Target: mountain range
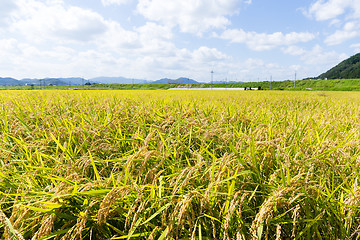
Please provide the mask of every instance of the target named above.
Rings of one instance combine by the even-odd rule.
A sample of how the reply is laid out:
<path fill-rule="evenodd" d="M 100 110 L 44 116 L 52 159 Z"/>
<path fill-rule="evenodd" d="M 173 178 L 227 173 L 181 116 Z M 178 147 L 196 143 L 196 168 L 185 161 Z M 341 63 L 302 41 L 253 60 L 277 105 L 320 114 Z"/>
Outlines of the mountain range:
<path fill-rule="evenodd" d="M 188 78 L 180 77 L 182 78 L 174 79 L 165 78 L 151 82 L 151 84 L 161 84 L 176 83 L 193 84 L 198 84 L 200 83 L 192 79 Z"/>
<path fill-rule="evenodd" d="M 0 86 L 7 86 L 44 85 L 83 85 L 88 83 L 93 84 L 161 84 L 175 83 L 194 84 L 198 84 L 201 82 L 188 78 L 180 77 L 182 78 L 174 79 L 165 78 L 153 81 L 150 81 L 142 79 L 136 79 L 121 77 L 99 77 L 88 79 L 74 77 L 68 78 L 41 78 L 43 79 L 35 78 L 26 78 L 19 80 L 9 77 L 0 77 Z M 318 76 L 317 79 L 360 79 L 360 53 L 359 53 L 343 61 L 337 65 L 326 72 Z M 225 81 L 215 81 L 212 83 L 225 83 Z M 235 83 L 231 81 L 230 83 Z"/>
<path fill-rule="evenodd" d="M 56 86 L 63 85 L 83 85 L 87 83 L 94 84 L 159 84 L 176 83 L 195 84 L 199 84 L 200 82 L 187 78 L 170 79 L 166 78 L 154 81 L 150 81 L 142 79 L 134 79 L 122 77 L 98 77 L 89 79 L 79 78 L 45 78 L 41 79 L 35 78 L 36 79 L 26 78 L 19 80 L 10 77 L 0 78 L 0 86 L 14 86 L 37 85 L 35 86 L 44 85 L 58 85 Z"/>
<path fill-rule="evenodd" d="M 33 79 L 27 78 L 19 80 L 12 78 L 9 77 L 3 78 L 0 77 L 0 86 L 15 86 L 36 85 L 81 85 L 89 81 L 82 78 L 53 78 Z"/>

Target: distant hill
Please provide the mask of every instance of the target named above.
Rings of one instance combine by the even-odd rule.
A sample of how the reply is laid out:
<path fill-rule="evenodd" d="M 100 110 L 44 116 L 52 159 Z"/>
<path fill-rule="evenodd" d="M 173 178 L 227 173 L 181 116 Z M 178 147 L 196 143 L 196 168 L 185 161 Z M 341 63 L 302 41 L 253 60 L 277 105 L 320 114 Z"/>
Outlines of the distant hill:
<path fill-rule="evenodd" d="M 87 82 L 85 81 L 88 81 L 82 78 L 70 77 L 72 78 L 49 78 L 37 79 L 39 78 L 32 79 L 28 78 L 22 79 L 18 82 L 21 82 L 21 85 L 54 85 L 58 86 L 65 85 L 81 85 Z"/>
<path fill-rule="evenodd" d="M 90 79 L 89 80 L 90 82 L 106 84 L 143 84 L 147 83 L 147 81 L 142 79 L 134 79 L 122 77 L 98 77 Z"/>
<path fill-rule="evenodd" d="M 0 86 L 11 86 L 22 85 L 21 82 L 13 78 L 8 77 L 4 78 L 1 78 L 0 76 Z"/>
<path fill-rule="evenodd" d="M 192 79 L 188 78 L 181 77 L 183 78 L 173 79 L 165 78 L 151 82 L 151 84 L 160 84 L 175 83 L 192 84 L 198 84 L 200 83 Z"/>
<path fill-rule="evenodd" d="M 242 83 L 242 81 L 228 81 L 222 80 L 224 81 L 213 81 L 213 84 L 224 83 Z"/>
<path fill-rule="evenodd" d="M 357 54 L 343 61 L 328 71 L 320 75 L 318 78 L 323 79 L 327 78 L 328 79 L 355 79 L 360 78 L 360 53 Z"/>
<path fill-rule="evenodd" d="M 99 77 L 88 79 L 72 77 L 68 78 L 26 78 L 19 80 L 9 77 L 4 78 L 0 78 L 0 86 L 19 86 L 32 85 L 37 86 L 41 85 L 45 86 L 52 85 L 56 86 L 71 85 L 82 85 L 89 82 L 92 84 L 94 83 L 105 84 L 162 84 L 173 83 L 194 84 L 199 84 L 199 82 L 189 78 L 183 78 L 174 79 L 164 78 L 159 80 L 153 81 L 141 79 L 136 79 L 121 77 Z"/>

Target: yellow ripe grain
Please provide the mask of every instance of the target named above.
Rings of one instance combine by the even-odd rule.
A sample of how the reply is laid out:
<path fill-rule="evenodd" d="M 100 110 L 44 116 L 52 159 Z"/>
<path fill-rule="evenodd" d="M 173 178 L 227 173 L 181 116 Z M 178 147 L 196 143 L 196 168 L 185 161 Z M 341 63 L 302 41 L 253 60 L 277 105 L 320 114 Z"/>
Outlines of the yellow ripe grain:
<path fill-rule="evenodd" d="M 360 190 L 358 186 L 360 159 L 360 92 L 214 91 L 116 91 L 111 90 L 89 91 L 34 90 L 30 91 L 0 91 L 0 162 L 1 232 L 3 239 L 15 233 L 26 238 L 56 235 L 55 239 L 99 238 L 108 239 L 138 238 L 161 239 L 203 238 L 226 239 L 255 239 L 260 235 L 265 238 L 318 238 L 324 234 L 334 239 L 355 238 L 359 233 L 358 223 Z M 59 208 L 45 209 L 43 202 L 58 203 Z"/>

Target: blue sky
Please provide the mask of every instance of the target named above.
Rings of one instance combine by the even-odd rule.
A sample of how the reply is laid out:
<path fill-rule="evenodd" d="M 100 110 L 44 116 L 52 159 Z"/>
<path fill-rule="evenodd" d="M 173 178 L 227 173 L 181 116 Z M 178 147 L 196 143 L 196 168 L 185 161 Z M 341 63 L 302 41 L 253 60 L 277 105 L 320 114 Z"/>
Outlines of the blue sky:
<path fill-rule="evenodd" d="M 269 80 L 271 75 L 274 80 L 294 79 L 296 71 L 298 79 L 317 76 L 348 57 L 360 52 L 360 0 L 171 0 L 4 0 L 0 1 L 0 77 L 28 78 L 61 77 L 78 77 L 91 78 L 101 76 L 119 76 L 152 80 L 168 77 L 172 78 L 187 77 L 206 82 L 210 81 L 211 76 L 210 71 L 214 70 L 214 80 L 247 81 L 260 81 Z"/>

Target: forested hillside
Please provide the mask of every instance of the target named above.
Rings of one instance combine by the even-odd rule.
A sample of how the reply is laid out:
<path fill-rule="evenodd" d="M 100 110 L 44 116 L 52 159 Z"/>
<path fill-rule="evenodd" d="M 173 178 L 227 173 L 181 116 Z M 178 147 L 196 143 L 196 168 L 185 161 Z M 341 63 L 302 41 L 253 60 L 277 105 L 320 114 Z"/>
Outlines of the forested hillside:
<path fill-rule="evenodd" d="M 328 78 L 326 79 L 351 79 L 360 78 L 360 53 L 357 54 L 343 61 L 325 73 L 322 74 L 318 77 L 322 79 Z"/>

